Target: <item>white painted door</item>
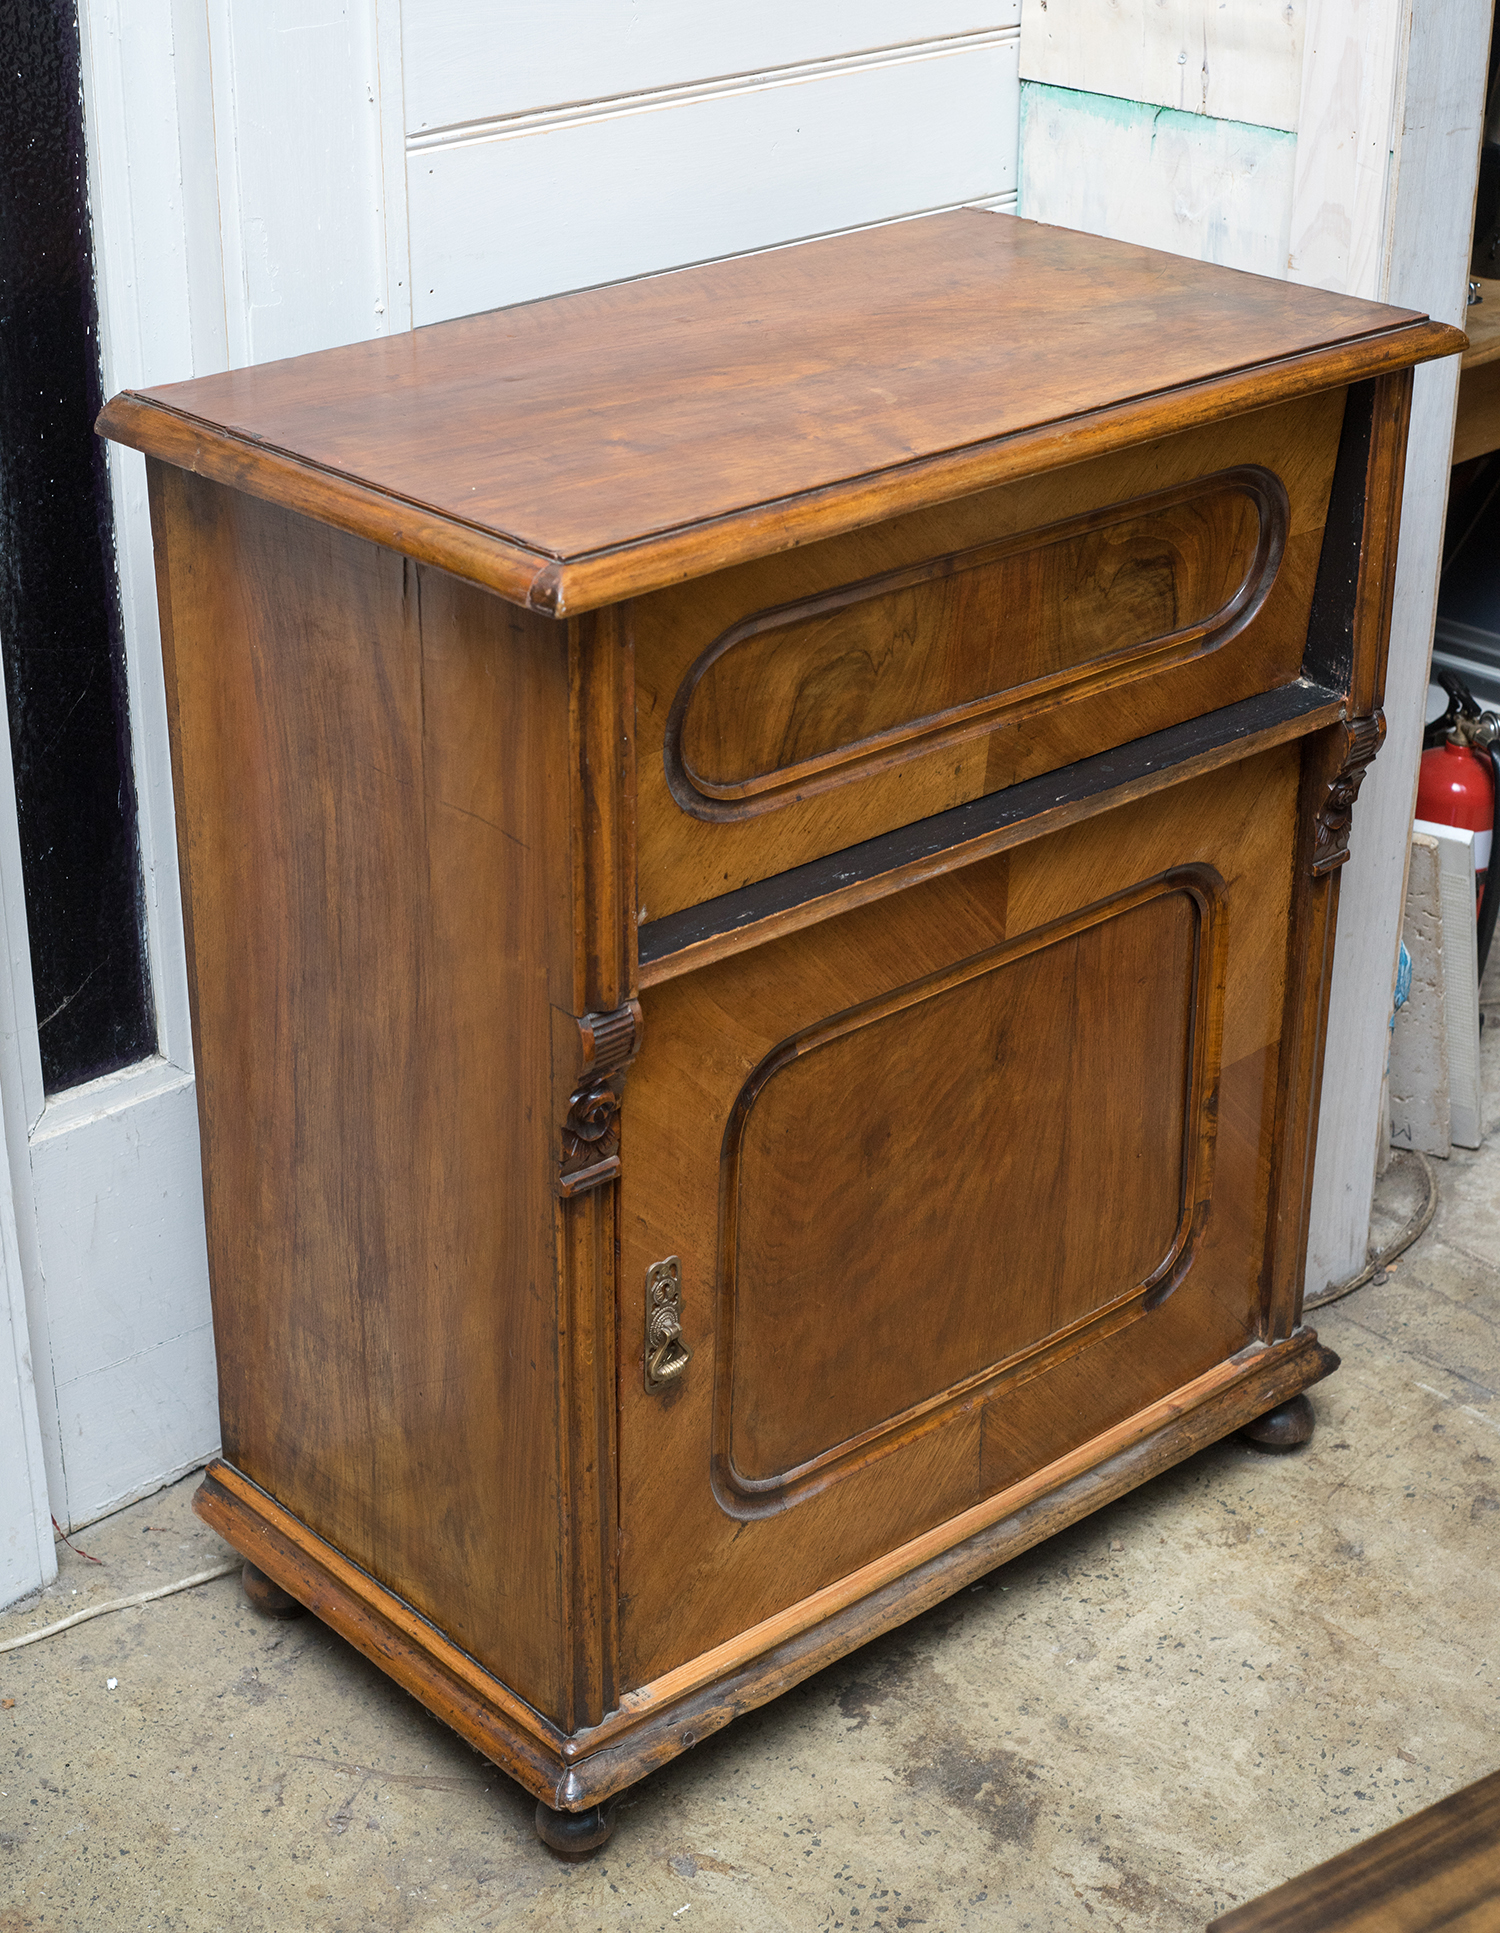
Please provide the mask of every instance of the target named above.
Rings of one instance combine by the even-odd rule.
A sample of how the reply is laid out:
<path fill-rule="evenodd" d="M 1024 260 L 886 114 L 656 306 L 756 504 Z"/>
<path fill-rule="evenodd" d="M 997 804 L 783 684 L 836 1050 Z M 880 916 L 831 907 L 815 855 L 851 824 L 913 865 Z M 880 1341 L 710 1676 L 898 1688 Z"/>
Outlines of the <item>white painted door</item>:
<path fill-rule="evenodd" d="M 312 350 L 510 302 L 959 204 L 1012 207 L 1016 180 L 1018 0 L 774 0 L 736 9 L 665 0 L 80 0 L 85 107 L 106 394 Z M 186 986 L 154 583 L 141 458 L 111 451 L 158 1055 L 95 1084 L 47 1098 L 42 1091 L 14 826 L 0 826 L 0 907 L 8 922 L 15 1027 L 0 1030 L 0 1074 L 50 1506 L 65 1526 L 78 1525 L 190 1468 L 217 1447 L 217 1423 Z"/>

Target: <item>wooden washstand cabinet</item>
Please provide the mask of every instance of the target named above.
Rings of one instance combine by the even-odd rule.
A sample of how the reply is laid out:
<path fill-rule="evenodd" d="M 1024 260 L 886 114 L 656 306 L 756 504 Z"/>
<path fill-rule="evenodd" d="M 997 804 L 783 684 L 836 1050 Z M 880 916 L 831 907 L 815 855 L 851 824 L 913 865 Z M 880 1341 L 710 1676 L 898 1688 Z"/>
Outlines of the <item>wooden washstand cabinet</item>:
<path fill-rule="evenodd" d="M 1357 785 L 1377 748 L 1412 364 L 1462 347 L 1461 335 L 1417 316 L 982 212 L 960 212 L 561 298 L 111 401 L 102 428 L 148 454 L 187 921 L 224 1448 L 197 1497 L 200 1514 L 246 1555 L 260 1602 L 308 1606 L 538 1798 L 542 1837 L 568 1851 L 603 1839 L 612 1795 L 731 1719 L 1189 1453 L 1273 1410 L 1295 1436 L 1300 1392 L 1334 1365 L 1299 1314 L 1336 900 Z"/>

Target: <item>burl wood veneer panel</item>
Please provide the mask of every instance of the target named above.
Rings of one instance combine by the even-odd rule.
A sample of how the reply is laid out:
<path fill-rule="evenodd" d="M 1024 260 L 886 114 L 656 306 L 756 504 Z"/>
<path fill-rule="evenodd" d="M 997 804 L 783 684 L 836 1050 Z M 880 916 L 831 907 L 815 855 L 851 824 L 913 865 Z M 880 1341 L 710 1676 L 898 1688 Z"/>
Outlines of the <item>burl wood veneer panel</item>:
<path fill-rule="evenodd" d="M 949 555 L 743 620 L 710 646 L 678 690 L 667 732 L 666 765 L 678 803 L 697 816 L 739 818 L 843 781 L 851 765 L 906 754 L 1001 714 L 1041 710 L 1046 700 L 1189 655 L 1215 647 L 1268 594 L 1287 537 L 1285 493 L 1269 470 L 1249 466 L 1020 536 Z"/>
<path fill-rule="evenodd" d="M 623 1685 L 644 1682 L 1021 1478 L 1199 1375 L 1262 1333 L 1268 1189 L 1301 755 L 1293 744 L 647 990 L 643 1049 L 632 1070 L 621 1188 L 620 1468 Z M 640 1294 L 650 1264 L 679 1256 L 689 1372 L 666 1393 L 644 1390 Z"/>
<path fill-rule="evenodd" d="M 191 954 L 209 1249 L 226 1458 L 543 1710 L 558 1709 L 566 1649 L 560 1641 L 557 1337 L 549 1007 L 572 993 L 566 790 L 542 781 L 566 765 L 567 678 L 563 628 L 360 540 L 172 469 L 152 474 Z"/>
<path fill-rule="evenodd" d="M 784 1495 L 797 1479 L 935 1398 L 1145 1285 L 1165 1283 L 1191 1231 L 1193 1156 L 1212 1154 L 1203 1105 L 1218 1082 L 1217 1056 L 1203 1051 L 1218 1018 L 1211 991 L 1216 875 L 1169 877 L 1095 910 L 1080 927 L 1046 930 L 1023 952 L 1004 946 L 782 1043 L 745 1084 L 731 1117 L 724 1159 L 717 1350 L 729 1359 L 717 1436 L 722 1478 L 742 1499 Z M 829 1309 L 832 1285 L 854 1285 L 855 1322 Z M 806 1187 L 810 1169 L 828 1184 L 817 1198 Z"/>
<path fill-rule="evenodd" d="M 755 562 L 635 602 L 630 617 L 637 659 L 640 909 L 649 921 L 938 811 L 1292 680 L 1299 674 L 1345 402 L 1336 389 Z"/>

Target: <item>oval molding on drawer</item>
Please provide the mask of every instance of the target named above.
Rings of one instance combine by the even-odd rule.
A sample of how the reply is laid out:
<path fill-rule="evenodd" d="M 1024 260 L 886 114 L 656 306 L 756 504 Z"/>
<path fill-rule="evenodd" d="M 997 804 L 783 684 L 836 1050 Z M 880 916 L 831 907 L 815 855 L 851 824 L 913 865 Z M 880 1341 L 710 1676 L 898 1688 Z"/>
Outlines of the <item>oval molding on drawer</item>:
<path fill-rule="evenodd" d="M 1052 707 L 1117 686 L 1220 647 L 1251 624 L 1273 585 L 1285 547 L 1290 509 L 1282 481 L 1261 466 L 1245 466 L 753 614 L 721 634 L 697 659 L 674 696 L 665 731 L 664 760 L 671 796 L 698 819 L 729 820 L 751 816 Z"/>

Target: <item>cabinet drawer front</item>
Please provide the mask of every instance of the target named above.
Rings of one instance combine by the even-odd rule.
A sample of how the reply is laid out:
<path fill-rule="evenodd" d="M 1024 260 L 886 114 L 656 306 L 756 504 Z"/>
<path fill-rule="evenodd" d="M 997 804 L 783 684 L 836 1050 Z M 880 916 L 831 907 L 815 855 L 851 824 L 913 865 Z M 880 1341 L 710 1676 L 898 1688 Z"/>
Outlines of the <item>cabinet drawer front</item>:
<path fill-rule="evenodd" d="M 648 922 L 944 809 L 1290 681 L 1299 673 L 1343 409 L 1343 392 L 1333 392 L 986 493 L 639 600 L 633 610 L 638 699 L 640 918 Z"/>
<path fill-rule="evenodd" d="M 1223 647 L 1259 613 L 1274 583 L 1287 538 L 1288 501 L 1279 479 L 1258 465 L 1217 475 L 1014 538 L 960 552 L 746 619 L 714 642 L 678 688 L 662 753 L 672 796 L 693 817 L 729 821 L 772 809 L 1024 715 Z"/>
<path fill-rule="evenodd" d="M 1270 752 L 645 990 L 644 1046 L 629 1075 L 622 1134 L 620 1420 L 622 1633 L 627 1684 L 643 1682 L 1015 1482 L 1222 1361 L 1258 1333 L 1266 1249 L 1266 1169 L 1275 1105 L 1300 757 L 1296 745 Z M 687 1367 L 668 1384 L 647 1387 L 646 1284 L 673 1257 Z"/>

